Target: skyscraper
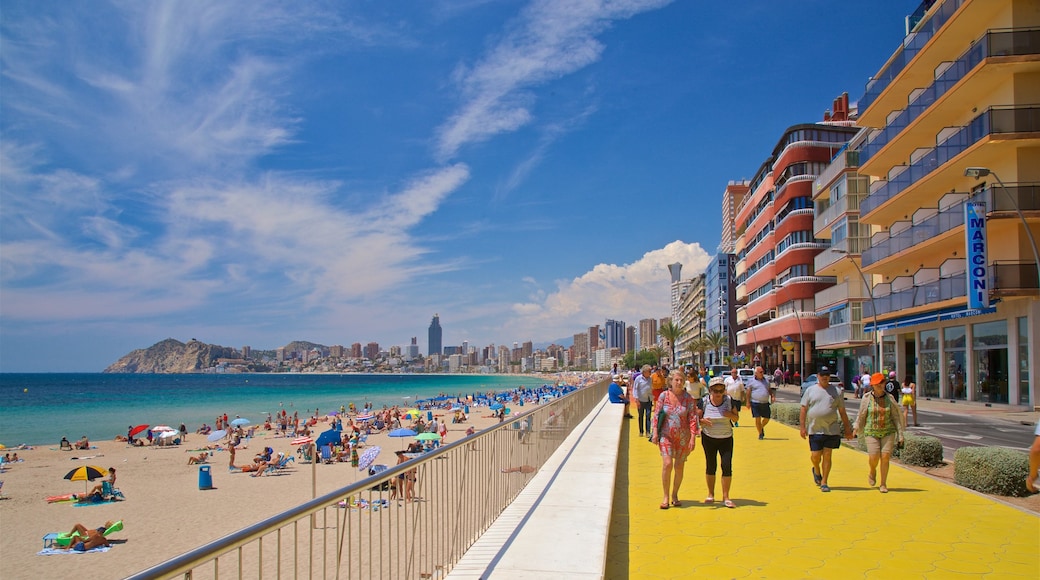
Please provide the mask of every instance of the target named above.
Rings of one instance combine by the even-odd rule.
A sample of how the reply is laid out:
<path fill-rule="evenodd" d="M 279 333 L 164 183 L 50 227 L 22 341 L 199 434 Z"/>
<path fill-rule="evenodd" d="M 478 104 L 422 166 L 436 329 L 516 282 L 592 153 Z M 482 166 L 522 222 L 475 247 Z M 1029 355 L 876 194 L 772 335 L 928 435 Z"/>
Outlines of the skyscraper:
<path fill-rule="evenodd" d="M 442 354 L 442 329 L 439 322 L 439 314 L 435 314 L 432 319 L 428 333 L 428 355 L 438 355 Z"/>
<path fill-rule="evenodd" d="M 624 322 L 611 319 L 607 319 L 605 323 L 605 348 L 609 349 L 614 348 L 618 348 L 622 354 L 626 352 L 625 331 L 626 326 Z"/>

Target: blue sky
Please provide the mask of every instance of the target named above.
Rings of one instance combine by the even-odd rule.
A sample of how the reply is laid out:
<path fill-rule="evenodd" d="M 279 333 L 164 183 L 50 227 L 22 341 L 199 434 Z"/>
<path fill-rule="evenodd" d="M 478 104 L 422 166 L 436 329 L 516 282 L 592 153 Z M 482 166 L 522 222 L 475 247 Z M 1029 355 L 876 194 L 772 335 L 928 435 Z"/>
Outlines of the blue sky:
<path fill-rule="evenodd" d="M 415 335 L 425 351 L 427 325 L 439 313 L 446 345 L 552 341 L 612 318 L 628 321 L 668 315 L 668 263 L 683 262 L 685 277 L 702 270 L 719 241 L 722 191 L 729 180 L 751 178 L 788 125 L 817 121 L 844 90 L 853 101 L 899 44 L 912 2 L 854 3 L 809 0 L 720 2 L 649 0 L 586 1 L 222 2 L 47 2 L 5 1 L 0 38 L 0 365 L 3 371 L 98 371 L 129 351 L 169 338 L 272 349 L 295 339 L 348 345 L 354 342 L 405 345 Z"/>

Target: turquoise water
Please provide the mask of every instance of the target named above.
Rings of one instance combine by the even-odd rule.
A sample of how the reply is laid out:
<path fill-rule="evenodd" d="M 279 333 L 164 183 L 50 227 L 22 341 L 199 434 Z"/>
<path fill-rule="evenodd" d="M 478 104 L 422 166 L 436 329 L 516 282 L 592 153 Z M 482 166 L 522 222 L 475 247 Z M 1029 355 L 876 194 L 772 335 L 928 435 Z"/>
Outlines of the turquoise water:
<path fill-rule="evenodd" d="M 371 401 L 378 409 L 384 405 L 404 404 L 442 394 L 459 395 L 509 390 L 519 386 L 538 387 L 543 384 L 530 377 L 491 375 L 369 375 L 251 374 L 161 375 L 84 373 L 80 374 L 30 374 L 0 373 L 0 442 L 9 447 L 20 444 L 55 446 L 63 436 L 73 441 L 84 435 L 91 439 L 111 440 L 118 434 L 126 435 L 128 426 L 141 424 L 178 426 L 184 422 L 192 432 L 205 422 L 211 425 L 218 414 L 237 415 L 257 423 L 284 407 L 290 415 L 296 410 L 303 416 L 317 408 L 323 413 L 353 402 L 358 405 Z"/>

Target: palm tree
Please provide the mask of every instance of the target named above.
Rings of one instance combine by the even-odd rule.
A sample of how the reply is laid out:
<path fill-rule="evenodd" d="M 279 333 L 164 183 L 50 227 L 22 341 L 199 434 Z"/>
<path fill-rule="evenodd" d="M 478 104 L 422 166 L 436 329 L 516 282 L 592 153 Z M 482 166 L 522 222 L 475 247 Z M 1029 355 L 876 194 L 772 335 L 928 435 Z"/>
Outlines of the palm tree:
<path fill-rule="evenodd" d="M 720 356 L 722 348 L 728 344 L 728 339 L 725 335 L 718 331 L 710 331 L 705 336 L 705 340 L 710 346 L 710 350 L 713 350 L 716 356 L 717 363 L 721 364 L 721 356 Z"/>
<path fill-rule="evenodd" d="M 676 359 L 675 354 L 675 343 L 685 335 L 681 328 L 672 321 L 668 320 L 659 327 L 658 335 L 667 342 L 672 354 L 671 360 L 674 365 Z"/>
<path fill-rule="evenodd" d="M 688 345 L 688 349 L 691 354 L 691 362 L 695 362 L 698 367 L 703 366 L 703 353 L 710 348 L 707 344 L 704 338 L 699 338 L 691 341 Z"/>

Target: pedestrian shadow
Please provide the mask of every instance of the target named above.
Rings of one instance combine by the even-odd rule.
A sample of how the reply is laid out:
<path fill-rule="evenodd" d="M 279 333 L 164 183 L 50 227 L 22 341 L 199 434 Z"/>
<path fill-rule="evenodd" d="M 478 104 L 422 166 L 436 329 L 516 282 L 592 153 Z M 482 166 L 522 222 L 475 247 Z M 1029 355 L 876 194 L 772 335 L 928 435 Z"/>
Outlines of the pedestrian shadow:
<path fill-rule="evenodd" d="M 877 487 L 857 486 L 837 486 L 831 485 L 830 487 L 831 491 L 862 492 L 869 492 L 882 495 Z M 927 490 L 917 488 L 903 487 L 890 487 L 888 489 L 888 494 L 901 493 L 919 493 L 924 492 Z"/>

